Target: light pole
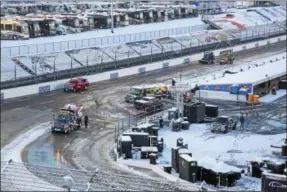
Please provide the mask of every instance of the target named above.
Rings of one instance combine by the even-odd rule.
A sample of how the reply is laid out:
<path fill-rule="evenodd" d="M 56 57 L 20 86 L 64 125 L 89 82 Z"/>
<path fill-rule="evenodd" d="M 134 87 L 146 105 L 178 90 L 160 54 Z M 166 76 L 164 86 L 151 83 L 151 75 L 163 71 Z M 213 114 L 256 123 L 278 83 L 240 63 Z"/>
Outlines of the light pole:
<path fill-rule="evenodd" d="M 111 0 L 111 33 L 114 33 L 114 20 L 113 7 L 113 0 Z"/>

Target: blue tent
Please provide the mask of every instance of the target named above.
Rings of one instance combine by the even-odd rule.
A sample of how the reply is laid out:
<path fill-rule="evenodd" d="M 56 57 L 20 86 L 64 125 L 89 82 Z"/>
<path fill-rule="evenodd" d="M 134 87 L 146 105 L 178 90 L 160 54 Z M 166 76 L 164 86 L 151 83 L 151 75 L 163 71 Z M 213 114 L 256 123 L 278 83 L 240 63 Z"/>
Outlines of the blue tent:
<path fill-rule="evenodd" d="M 199 6 L 199 2 L 198 1 L 194 1 L 189 3 L 192 5 Z"/>

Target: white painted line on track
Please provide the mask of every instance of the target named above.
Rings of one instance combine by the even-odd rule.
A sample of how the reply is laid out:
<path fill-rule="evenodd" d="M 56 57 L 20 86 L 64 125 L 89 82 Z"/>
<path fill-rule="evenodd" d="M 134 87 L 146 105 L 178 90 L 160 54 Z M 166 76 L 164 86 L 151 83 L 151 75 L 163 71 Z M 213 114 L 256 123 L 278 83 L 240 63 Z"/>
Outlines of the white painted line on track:
<path fill-rule="evenodd" d="M 25 107 L 21 107 L 10 110 L 12 111 L 17 111 L 28 107 L 30 106 L 23 106 Z"/>
<path fill-rule="evenodd" d="M 69 95 L 71 96 L 66 96 L 66 98 L 72 98 L 77 96 L 79 95 Z"/>
<path fill-rule="evenodd" d="M 24 98 L 26 99 L 17 100 L 20 101 L 26 101 L 31 99 L 29 98 Z"/>
<path fill-rule="evenodd" d="M 50 101 L 46 101 L 39 104 L 44 104 L 54 102 L 53 100 L 48 100 Z"/>
<path fill-rule="evenodd" d="M 54 93 L 52 94 L 44 95 L 47 96 L 51 96 L 56 94 Z"/>
<path fill-rule="evenodd" d="M 70 144 L 71 143 L 67 143 L 64 147 L 63 149 L 66 149 Z"/>

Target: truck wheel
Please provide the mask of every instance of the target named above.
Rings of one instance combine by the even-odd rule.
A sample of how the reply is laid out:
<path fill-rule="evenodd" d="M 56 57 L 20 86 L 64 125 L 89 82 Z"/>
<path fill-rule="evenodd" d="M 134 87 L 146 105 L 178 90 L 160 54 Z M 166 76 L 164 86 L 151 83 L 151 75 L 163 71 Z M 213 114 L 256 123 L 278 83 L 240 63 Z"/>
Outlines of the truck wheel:
<path fill-rule="evenodd" d="M 18 37 L 14 35 L 12 38 L 13 40 L 17 40 L 18 38 Z"/>
<path fill-rule="evenodd" d="M 73 90 L 73 92 L 76 92 L 77 91 L 74 87 Z"/>
<path fill-rule="evenodd" d="M 63 34 L 62 31 L 58 31 L 58 35 L 62 35 Z"/>
<path fill-rule="evenodd" d="M 62 89 L 65 91 L 63 92 L 67 92 L 67 89 L 66 88 Z"/>

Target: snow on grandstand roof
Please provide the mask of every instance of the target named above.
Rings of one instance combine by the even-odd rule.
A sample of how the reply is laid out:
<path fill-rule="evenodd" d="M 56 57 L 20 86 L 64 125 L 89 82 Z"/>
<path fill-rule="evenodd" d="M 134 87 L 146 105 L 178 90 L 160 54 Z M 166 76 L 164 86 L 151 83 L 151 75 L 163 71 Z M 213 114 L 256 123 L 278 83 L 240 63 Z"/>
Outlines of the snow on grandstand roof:
<path fill-rule="evenodd" d="M 274 58 L 271 63 L 269 62 L 263 65 L 258 65 L 258 67 L 253 67 L 249 69 L 247 68 L 242 71 L 235 74 L 226 74 L 224 77 L 213 80 L 206 84 L 227 84 L 225 83 L 232 84 L 253 83 L 254 86 L 263 82 L 268 78 L 271 79 L 276 78 L 282 76 L 286 74 L 286 54 L 284 60 L 282 56 L 277 58 L 280 60 L 276 61 Z"/>

